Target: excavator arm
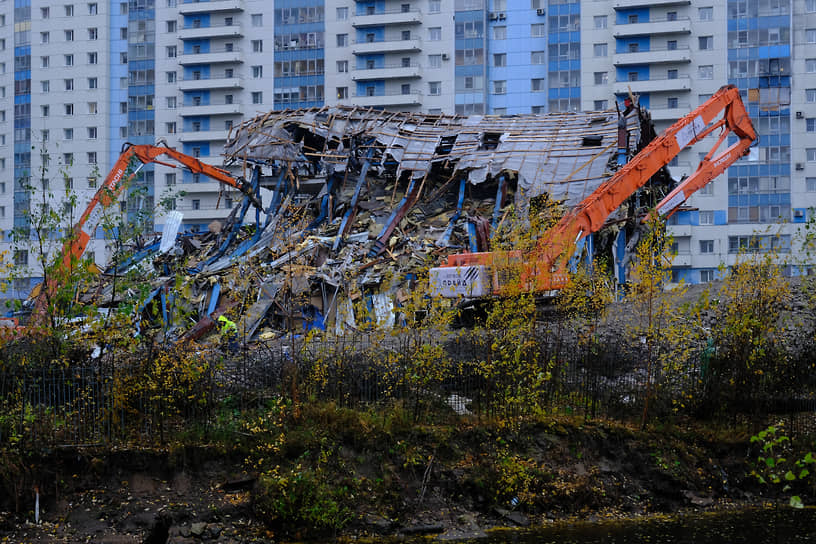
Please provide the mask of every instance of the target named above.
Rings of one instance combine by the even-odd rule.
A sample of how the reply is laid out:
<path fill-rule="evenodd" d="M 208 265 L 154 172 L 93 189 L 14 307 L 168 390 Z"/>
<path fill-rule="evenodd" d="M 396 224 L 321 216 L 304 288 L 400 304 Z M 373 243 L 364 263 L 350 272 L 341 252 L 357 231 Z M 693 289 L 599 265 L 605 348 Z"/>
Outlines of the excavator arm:
<path fill-rule="evenodd" d="M 568 258 L 578 241 L 602 228 L 609 216 L 684 148 L 698 142 L 716 130 L 720 130 L 719 138 L 694 172 L 657 205 L 657 212 L 663 216 L 670 214 L 691 195 L 723 172 L 737 160 L 748 153 L 750 145 L 756 140 L 756 133 L 736 87 L 729 85 L 723 87 L 703 104 L 668 128 L 602 184 L 539 239 L 538 246 L 532 255 L 522 255 L 519 251 L 504 252 L 467 253 L 449 256 L 446 265 L 431 270 L 431 281 L 438 294 L 449 297 L 499 294 L 507 289 L 506 274 L 497 272 L 500 267 L 516 267 L 522 287 L 526 290 L 543 291 L 562 288 L 568 280 L 566 269 Z M 736 135 L 737 141 L 719 154 L 713 155 L 730 134 Z"/>
<path fill-rule="evenodd" d="M 74 227 L 74 235 L 66 241 L 61 254 L 63 266 L 70 267 L 72 260 L 80 259 L 99 223 L 103 211 L 115 201 L 131 179 L 135 177 L 143 166 L 150 163 L 155 163 L 175 168 L 179 165 L 159 160 L 159 157 L 167 156 L 194 173 L 203 174 L 212 179 L 236 188 L 249 198 L 253 205 L 262 210 L 262 205 L 253 191 L 251 184 L 240 178 L 234 178 L 226 170 L 206 164 L 195 158 L 165 146 L 141 145 L 125 144 L 122 152 L 105 180 Z M 140 163 L 134 171 L 126 176 L 132 158 L 137 158 Z"/>

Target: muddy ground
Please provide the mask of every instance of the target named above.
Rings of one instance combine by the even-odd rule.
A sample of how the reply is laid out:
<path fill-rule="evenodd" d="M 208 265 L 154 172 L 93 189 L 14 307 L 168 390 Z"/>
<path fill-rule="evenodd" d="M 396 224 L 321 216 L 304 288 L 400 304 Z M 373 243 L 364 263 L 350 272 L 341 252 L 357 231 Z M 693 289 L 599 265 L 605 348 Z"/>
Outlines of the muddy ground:
<path fill-rule="evenodd" d="M 337 449 L 345 476 L 352 475 L 358 481 L 353 498 L 354 512 L 341 534 L 347 536 L 432 534 L 443 540 L 479 536 L 492 527 L 544 524 L 554 520 L 629 517 L 694 510 L 738 507 L 759 502 L 763 491 L 749 475 L 750 436 L 734 429 L 714 432 L 677 426 L 642 430 L 620 424 L 563 420 L 529 424 L 513 430 L 465 424 L 439 431 L 427 429 L 407 436 L 379 436 L 345 443 Z M 6 512 L 0 514 L 0 542 L 192 543 L 209 541 L 233 543 L 292 540 L 316 536 L 307 529 L 263 523 L 255 513 L 256 474 L 248 471 L 242 452 L 216 447 L 181 448 L 100 452 L 64 449 L 30 461 L 27 474 L 36 474 L 40 492 L 40 524 L 34 524 L 34 492 L 21 493 L 21 504 L 5 499 Z M 415 447 L 410 457 L 394 445 L 411 438 Z M 524 491 L 512 498 L 500 486 Z M 523 485 L 512 488 L 514 478 L 527 478 Z"/>

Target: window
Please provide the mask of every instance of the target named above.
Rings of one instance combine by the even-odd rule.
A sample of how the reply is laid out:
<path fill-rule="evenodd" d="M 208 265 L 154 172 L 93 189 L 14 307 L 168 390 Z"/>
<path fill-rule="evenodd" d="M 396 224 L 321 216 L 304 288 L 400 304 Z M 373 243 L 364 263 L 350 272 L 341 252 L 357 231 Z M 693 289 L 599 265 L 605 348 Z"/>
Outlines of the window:
<path fill-rule="evenodd" d="M 259 104 L 263 103 L 263 93 L 261 92 L 257 91 L 251 93 L 251 97 L 253 105 L 254 104 Z"/>
<path fill-rule="evenodd" d="M 40 33 L 41 37 L 41 42 L 42 44 L 46 44 L 50 42 L 50 36 L 49 32 L 42 32 Z"/>
<path fill-rule="evenodd" d="M 97 127 L 88 127 L 87 130 L 88 139 L 97 139 Z"/>
<path fill-rule="evenodd" d="M 816 132 L 816 118 L 807 118 L 806 121 L 806 132 L 813 133 L 811 132 Z"/>
<path fill-rule="evenodd" d="M 93 101 L 95 102 L 88 102 L 87 107 L 88 105 L 88 113 L 92 115 L 94 115 L 98 113 L 98 107 L 97 102 Z M 126 103 L 124 103 L 125 105 L 126 107 Z"/>
<path fill-rule="evenodd" d="M 816 0 L 806 0 L 805 2 L 806 12 L 813 13 L 811 12 L 816 12 Z"/>
<path fill-rule="evenodd" d="M 677 109 L 679 106 L 679 99 L 676 97 L 671 97 L 667 98 L 667 108 L 670 109 Z"/>
<path fill-rule="evenodd" d="M 429 40 L 432 41 L 440 41 L 442 38 L 442 34 L 441 27 L 432 27 L 428 29 L 429 33 Z"/>
<path fill-rule="evenodd" d="M 714 74 L 713 65 L 699 65 L 698 68 L 698 75 L 699 79 L 703 79 L 710 80 L 714 78 Z"/>
<path fill-rule="evenodd" d="M 593 20 L 595 29 L 605 29 L 608 27 L 607 16 L 605 15 L 600 15 L 598 16 L 594 16 Z"/>
<path fill-rule="evenodd" d="M 546 51 L 532 51 L 531 54 L 531 64 L 537 65 L 541 65 L 546 64 Z"/>
<path fill-rule="evenodd" d="M 493 94 L 501 95 L 506 93 L 506 80 L 493 80 Z"/>
<path fill-rule="evenodd" d="M 706 254 L 707 253 L 714 253 L 714 240 L 700 240 L 699 243 L 700 249 L 700 253 Z"/>
<path fill-rule="evenodd" d="M 50 92 L 50 81 L 48 80 L 45 80 L 41 81 L 41 89 L 42 93 L 46 93 Z"/>
<path fill-rule="evenodd" d="M 404 41 L 411 40 L 411 32 L 408 30 L 406 30 L 401 32 L 401 39 Z"/>
<path fill-rule="evenodd" d="M 442 64 L 442 54 L 435 54 L 433 55 L 428 55 L 429 68 L 441 68 Z"/>
<path fill-rule="evenodd" d="M 700 21 L 713 21 L 713 6 L 708 6 L 706 7 L 702 7 L 698 8 L 698 17 Z"/>
<path fill-rule="evenodd" d="M 493 65 L 496 67 L 502 67 L 506 66 L 506 53 L 499 53 L 493 55 Z"/>
<path fill-rule="evenodd" d="M 14 265 L 19 266 L 28 266 L 28 250 L 15 250 L 13 258 L 14 260 Z"/>
<path fill-rule="evenodd" d="M 700 282 L 703 283 L 711 282 L 715 280 L 715 270 L 711 269 L 701 269 L 700 272 Z"/>
<path fill-rule="evenodd" d="M 608 83 L 608 72 L 594 72 L 593 77 L 594 75 L 594 85 L 604 85 Z"/>
<path fill-rule="evenodd" d="M 95 77 L 92 77 L 88 78 L 88 88 L 90 89 L 94 89 L 98 88 L 98 79 Z"/>
<path fill-rule="evenodd" d="M 507 26 L 494 26 L 493 29 L 493 40 L 505 40 L 507 32 Z"/>
<path fill-rule="evenodd" d="M 667 49 L 670 50 L 676 50 L 678 44 L 677 40 L 667 40 Z"/>
<path fill-rule="evenodd" d="M 337 34 L 336 37 L 336 43 L 337 47 L 347 47 L 349 44 L 349 38 L 348 34 L 342 33 L 344 34 Z"/>
<path fill-rule="evenodd" d="M 699 225 L 714 225 L 714 212 L 709 210 L 710 211 L 699 211 Z"/>
<path fill-rule="evenodd" d="M 609 54 L 606 52 L 608 51 L 608 47 L 607 43 L 598 43 L 593 45 L 593 55 L 596 57 L 605 57 Z"/>
<path fill-rule="evenodd" d="M 166 25 L 167 33 L 175 33 L 177 30 L 177 21 L 175 20 L 168 20 L 167 22 L 166 20 Z"/>
<path fill-rule="evenodd" d="M 809 43 L 816 43 L 816 29 L 807 29 L 805 30 L 806 36 L 806 42 Z"/>
<path fill-rule="evenodd" d="M 166 97 L 166 102 L 168 110 L 169 109 L 175 109 L 177 104 L 177 101 L 175 96 L 168 96 L 170 97 Z"/>
<path fill-rule="evenodd" d="M 700 50 L 708 50 L 713 49 L 713 36 L 699 36 L 698 39 L 698 45 Z"/>
<path fill-rule="evenodd" d="M 428 12 L 431 13 L 440 13 L 441 11 L 441 0 L 429 0 L 428 5 Z"/>
<path fill-rule="evenodd" d="M 667 15 L 666 19 L 669 21 L 676 21 L 678 15 L 676 11 L 669 11 L 668 13 L 667 11 Z"/>
<path fill-rule="evenodd" d="M 535 78 L 531 80 L 531 92 L 541 92 L 546 90 L 546 80 L 542 78 Z"/>
<path fill-rule="evenodd" d="M 67 152 L 69 153 L 63 153 L 63 161 L 64 165 L 72 165 L 73 163 L 73 153 Z"/>
<path fill-rule="evenodd" d="M 128 31 L 127 27 L 120 27 L 120 39 L 125 40 L 129 39 L 128 38 Z"/>
<path fill-rule="evenodd" d="M 640 80 L 639 79 L 639 73 L 637 72 L 629 72 L 627 76 L 628 81 L 632 82 Z"/>
<path fill-rule="evenodd" d="M 166 49 L 166 57 L 169 58 L 175 58 L 177 55 L 177 47 L 175 46 L 167 46 Z"/>
<path fill-rule="evenodd" d="M 168 185 L 175 185 L 176 181 L 176 174 L 174 173 L 165 173 L 165 184 Z"/>
<path fill-rule="evenodd" d="M 176 123 L 174 122 L 166 122 L 165 125 L 165 132 L 169 134 L 175 134 L 176 132 Z"/>
<path fill-rule="evenodd" d="M 44 142 L 48 141 L 50 133 L 48 129 L 43 129 L 45 130 L 41 130 L 41 140 Z M 48 160 L 44 160 L 45 163 Z"/>
<path fill-rule="evenodd" d="M 253 52 L 258 53 L 263 52 L 263 40 L 252 40 L 251 42 L 252 50 Z"/>
<path fill-rule="evenodd" d="M 42 105 L 41 108 L 41 116 L 44 117 L 49 117 L 50 113 L 50 106 L 48 105 Z"/>
<path fill-rule="evenodd" d="M 436 96 L 442 95 L 441 94 L 441 85 L 442 85 L 441 81 L 432 81 L 434 82 L 429 82 L 429 95 Z"/>
<path fill-rule="evenodd" d="M 348 99 L 349 95 L 348 91 L 348 87 L 344 86 L 342 87 L 337 87 L 336 90 L 336 96 L 338 100 L 341 100 Z"/>
<path fill-rule="evenodd" d="M 40 7 L 41 14 L 41 18 L 44 19 L 49 19 L 50 15 L 50 8 L 48 7 L 42 7 L 41 9 Z"/>
<path fill-rule="evenodd" d="M 632 14 L 628 15 L 628 23 L 630 24 L 634 24 L 638 23 L 638 15 L 636 14 Z"/>
<path fill-rule="evenodd" d="M 698 190 L 697 194 L 703 196 L 712 196 L 714 193 L 714 184 L 709 182 Z M 705 155 L 704 152 L 703 155 Z"/>
<path fill-rule="evenodd" d="M 64 65 L 67 66 L 73 66 L 74 62 L 74 58 L 73 54 L 68 54 L 64 55 Z"/>
<path fill-rule="evenodd" d="M 608 109 L 608 100 L 596 100 L 593 102 L 593 106 L 595 110 L 599 111 Z"/>
<path fill-rule="evenodd" d="M 401 87 L 401 93 L 402 95 L 406 95 L 410 94 L 411 90 L 410 88 L 410 84 L 402 84 Z"/>
<path fill-rule="evenodd" d="M 808 73 L 816 73 L 816 58 L 810 58 L 805 60 L 805 65 L 807 74 Z"/>
<path fill-rule="evenodd" d="M 807 162 L 816 162 L 816 148 L 806 148 L 806 156 Z"/>
<path fill-rule="evenodd" d="M 63 136 L 65 140 L 72 140 L 73 138 L 73 128 L 65 128 L 63 131 Z"/>
<path fill-rule="evenodd" d="M 72 5 L 66 5 L 64 6 L 65 12 L 65 16 L 68 17 L 72 17 L 74 14 L 74 6 Z"/>
<path fill-rule="evenodd" d="M 168 83 L 172 83 L 176 82 L 177 76 L 175 71 L 170 71 L 166 72 L 166 82 Z"/>
<path fill-rule="evenodd" d="M 347 20 L 349 15 L 349 11 L 348 7 L 339 7 L 337 8 L 336 9 L 336 18 L 338 21 L 342 21 Z"/>
<path fill-rule="evenodd" d="M 200 208 L 200 199 L 193 199 L 192 202 L 192 210 L 199 210 Z"/>
<path fill-rule="evenodd" d="M 98 40 L 98 29 L 96 28 L 89 28 L 88 31 L 88 38 L 90 41 L 94 41 Z"/>
<path fill-rule="evenodd" d="M 256 66 L 252 66 L 252 77 L 256 79 L 262 78 L 263 76 L 263 66 L 259 65 L 254 65 Z"/>
<path fill-rule="evenodd" d="M 368 43 L 372 43 L 375 41 L 375 37 L 376 37 L 375 33 L 367 33 L 366 36 L 366 42 Z"/>
<path fill-rule="evenodd" d="M 96 164 L 97 162 L 97 152 L 93 151 L 91 152 L 87 152 L 87 160 L 89 164 Z"/>
<path fill-rule="evenodd" d="M 810 177 L 806 178 L 806 190 L 809 192 L 816 192 L 816 177 Z"/>
<path fill-rule="evenodd" d="M 531 37 L 547 37 L 546 24 L 531 24 Z"/>
<path fill-rule="evenodd" d="M 65 37 L 65 41 L 74 41 L 74 31 L 72 30 L 65 30 L 64 33 Z"/>
<path fill-rule="evenodd" d="M 816 102 L 816 89 L 806 89 L 805 92 L 806 98 L 806 102 L 811 103 L 812 103 Z"/>
<path fill-rule="evenodd" d="M 50 57 L 48 56 L 42 56 L 41 59 L 41 68 L 48 68 L 50 63 Z"/>
<path fill-rule="evenodd" d="M 73 91 L 74 89 L 74 80 L 71 78 L 65 78 L 64 83 L 65 91 Z"/>
<path fill-rule="evenodd" d="M 98 64 L 98 56 L 97 52 L 90 52 L 87 54 L 88 64 L 93 65 L 94 65 Z"/>
<path fill-rule="evenodd" d="M 98 7 L 97 3 L 89 3 L 88 6 L 88 14 L 91 15 L 97 15 L 98 13 Z"/>
<path fill-rule="evenodd" d="M 401 60 L 401 66 L 404 67 L 410 67 L 411 65 L 411 61 L 410 57 L 402 57 Z"/>

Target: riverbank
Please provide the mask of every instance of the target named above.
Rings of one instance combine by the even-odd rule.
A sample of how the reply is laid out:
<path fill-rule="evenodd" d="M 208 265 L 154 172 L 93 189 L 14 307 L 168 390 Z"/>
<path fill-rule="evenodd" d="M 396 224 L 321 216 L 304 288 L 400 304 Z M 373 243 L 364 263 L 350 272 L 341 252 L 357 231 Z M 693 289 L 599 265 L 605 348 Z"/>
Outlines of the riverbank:
<path fill-rule="evenodd" d="M 347 536 L 434 534 L 446 539 L 477 537 L 494 527 L 539 525 L 566 519 L 594 520 L 740 507 L 765 501 L 773 490 L 760 486 L 750 474 L 757 451 L 749 438 L 757 429 L 676 422 L 642 430 L 633 425 L 581 418 L 540 416 L 512 424 L 466 417 L 444 422 L 416 422 L 400 409 L 362 412 L 324 404 L 296 406 L 279 404 L 240 420 L 224 420 L 210 429 L 192 429 L 175 443 L 161 447 L 106 450 L 60 448 L 37 457 L 5 457 L 3 486 L 18 491 L 19 503 L 5 499 L 0 516 L 0 542 L 134 542 L 163 543 L 280 541 Z M 40 490 L 40 524 L 34 524 L 34 485 Z M 797 490 L 808 504 L 812 487 L 799 482 Z"/>

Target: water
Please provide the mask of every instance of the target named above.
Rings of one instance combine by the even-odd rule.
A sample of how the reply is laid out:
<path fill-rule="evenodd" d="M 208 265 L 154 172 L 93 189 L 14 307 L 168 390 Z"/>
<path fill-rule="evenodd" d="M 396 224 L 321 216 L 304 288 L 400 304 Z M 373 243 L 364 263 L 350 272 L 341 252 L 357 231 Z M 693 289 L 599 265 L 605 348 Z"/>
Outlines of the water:
<path fill-rule="evenodd" d="M 522 530 L 504 530 L 492 531 L 486 539 L 461 541 L 462 543 L 485 544 L 627 544 L 639 543 L 662 544 L 781 544 L 816 542 L 816 509 L 810 508 L 796 510 L 781 506 L 778 510 L 770 509 L 667 517 L 628 521 L 565 524 Z"/>

